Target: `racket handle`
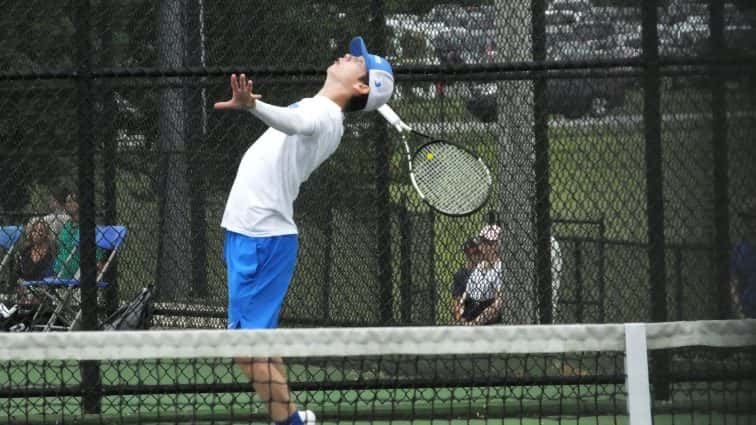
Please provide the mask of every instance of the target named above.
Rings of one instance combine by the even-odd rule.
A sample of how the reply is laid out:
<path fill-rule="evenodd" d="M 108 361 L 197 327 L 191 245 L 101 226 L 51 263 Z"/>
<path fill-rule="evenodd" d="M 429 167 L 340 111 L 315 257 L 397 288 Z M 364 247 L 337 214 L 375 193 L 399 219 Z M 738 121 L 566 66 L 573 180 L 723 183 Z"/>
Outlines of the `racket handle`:
<path fill-rule="evenodd" d="M 396 128 L 400 132 L 406 130 L 410 132 L 411 128 L 405 124 L 397 114 L 387 105 L 389 104 L 385 104 L 380 107 L 376 110 L 386 119 L 386 121 L 390 124 Z"/>

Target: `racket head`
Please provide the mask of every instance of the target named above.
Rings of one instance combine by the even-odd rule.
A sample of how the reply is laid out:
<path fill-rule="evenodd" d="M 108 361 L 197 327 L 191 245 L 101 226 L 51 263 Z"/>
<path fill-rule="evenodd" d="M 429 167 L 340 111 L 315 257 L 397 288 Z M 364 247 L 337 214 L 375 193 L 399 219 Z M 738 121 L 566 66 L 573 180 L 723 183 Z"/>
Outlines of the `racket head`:
<path fill-rule="evenodd" d="M 455 143 L 439 139 L 434 139 L 417 148 L 411 158 L 411 171 L 410 176 L 414 187 L 425 203 L 435 210 L 446 215 L 459 217 L 473 214 L 485 205 L 491 194 L 493 180 L 489 169 L 482 159 L 470 149 Z"/>

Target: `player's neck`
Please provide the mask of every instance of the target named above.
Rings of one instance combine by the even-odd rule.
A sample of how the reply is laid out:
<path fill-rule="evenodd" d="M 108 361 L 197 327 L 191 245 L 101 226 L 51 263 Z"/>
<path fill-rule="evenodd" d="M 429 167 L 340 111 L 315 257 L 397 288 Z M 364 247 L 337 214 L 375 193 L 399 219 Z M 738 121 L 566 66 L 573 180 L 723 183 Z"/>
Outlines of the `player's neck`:
<path fill-rule="evenodd" d="M 341 83 L 327 79 L 320 91 L 317 94 L 328 98 L 338 105 L 343 110 L 351 98 L 351 91 L 344 87 Z"/>

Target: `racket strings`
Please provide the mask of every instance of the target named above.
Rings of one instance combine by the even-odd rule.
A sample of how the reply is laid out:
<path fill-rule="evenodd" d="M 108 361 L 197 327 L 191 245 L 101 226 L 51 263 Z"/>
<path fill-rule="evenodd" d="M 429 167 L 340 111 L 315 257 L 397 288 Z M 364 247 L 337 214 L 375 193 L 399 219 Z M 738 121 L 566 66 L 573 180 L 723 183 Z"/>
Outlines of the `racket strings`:
<path fill-rule="evenodd" d="M 426 145 L 418 150 L 413 157 L 412 163 L 417 187 L 429 204 L 443 212 L 458 215 L 466 214 L 475 211 L 487 200 L 491 185 L 491 177 L 486 165 L 474 155 L 462 148 L 455 145 L 440 141 Z"/>

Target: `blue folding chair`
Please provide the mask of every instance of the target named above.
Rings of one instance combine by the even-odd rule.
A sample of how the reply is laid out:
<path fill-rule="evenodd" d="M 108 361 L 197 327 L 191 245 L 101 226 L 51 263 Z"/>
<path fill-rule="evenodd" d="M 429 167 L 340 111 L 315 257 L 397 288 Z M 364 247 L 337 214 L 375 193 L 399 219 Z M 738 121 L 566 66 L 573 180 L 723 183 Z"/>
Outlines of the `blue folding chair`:
<path fill-rule="evenodd" d="M 23 226 L 2 226 L 0 229 L 0 248 L 4 249 L 4 254 L 0 263 L 0 274 L 2 273 L 11 258 L 16 245 L 20 239 L 23 233 Z"/>
<path fill-rule="evenodd" d="M 5 272 L 6 265 L 10 263 L 9 261 L 12 256 L 16 246 L 23 233 L 23 226 L 0 226 L 0 248 L 2 248 L 3 256 L 0 262 L 0 282 L 2 282 L 2 277 Z M 16 312 L 17 307 L 13 307 L 10 309 L 6 308 L 5 304 L 0 303 L 0 318 L 5 318 L 9 317 Z"/>
<path fill-rule="evenodd" d="M 21 284 L 39 296 L 44 297 L 49 303 L 48 309 L 38 308 L 38 314 L 44 311 L 52 311 L 44 324 L 37 323 L 39 318 L 36 314 L 32 321 L 32 329 L 47 331 L 56 330 L 73 330 L 77 328 L 81 318 L 81 309 L 73 302 L 79 299 L 77 295 L 80 284 L 80 270 L 76 271 L 74 278 L 61 278 L 60 275 L 36 281 L 26 281 Z M 97 247 L 110 252 L 97 275 L 96 281 L 99 288 L 105 288 L 109 284 L 102 280 L 119 250 L 128 230 L 123 226 L 97 226 L 95 241 Z M 66 262 L 71 260 L 73 253 L 68 256 Z M 66 268 L 61 266 L 61 270 Z"/>

